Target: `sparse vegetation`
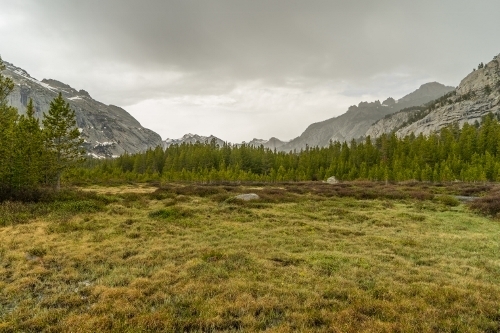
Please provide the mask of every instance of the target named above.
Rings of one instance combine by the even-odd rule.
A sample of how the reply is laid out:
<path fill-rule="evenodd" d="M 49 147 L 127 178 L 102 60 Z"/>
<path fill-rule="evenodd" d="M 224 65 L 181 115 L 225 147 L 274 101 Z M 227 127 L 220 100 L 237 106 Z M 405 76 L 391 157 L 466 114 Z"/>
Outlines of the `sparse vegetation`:
<path fill-rule="evenodd" d="M 486 85 L 484 88 L 484 94 L 487 96 L 491 94 L 492 90 L 493 89 L 489 86 L 491 85 Z"/>
<path fill-rule="evenodd" d="M 93 187 L 71 192 L 65 191 L 35 203 L 2 202 L 0 215 L 6 222 L 0 228 L 0 332 L 93 332 L 182 332 L 287 331 L 392 332 L 494 332 L 499 329 L 500 279 L 498 256 L 500 249 L 500 223 L 490 216 L 497 214 L 499 187 L 493 184 L 465 183 L 436 184 L 412 182 L 396 185 L 368 182 L 329 184 L 308 182 L 270 184 L 166 184 L 158 188 L 145 186 Z M 485 196 L 470 205 L 478 214 L 456 200 L 455 196 Z M 248 202 L 232 199 L 236 194 L 254 192 L 262 199 Z"/>

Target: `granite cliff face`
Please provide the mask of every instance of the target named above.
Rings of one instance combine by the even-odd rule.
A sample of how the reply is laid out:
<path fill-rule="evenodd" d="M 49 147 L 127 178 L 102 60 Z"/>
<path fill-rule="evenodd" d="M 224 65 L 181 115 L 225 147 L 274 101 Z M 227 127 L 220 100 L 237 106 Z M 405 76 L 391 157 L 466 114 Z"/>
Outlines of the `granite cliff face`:
<path fill-rule="evenodd" d="M 362 102 L 355 106 L 351 106 L 348 111 L 340 116 L 310 125 L 300 136 L 279 148 L 281 151 L 301 150 L 307 146 L 327 146 L 330 141 L 349 141 L 364 136 L 372 124 L 387 115 L 392 114 L 406 108 L 420 105 L 433 100 L 453 90 L 455 88 L 445 86 L 436 82 L 432 82 L 423 85 L 415 91 L 396 101 L 392 98 L 389 98 L 382 103 L 378 101 L 372 102 Z"/>
<path fill-rule="evenodd" d="M 402 137 L 413 133 L 416 135 L 422 134 L 427 135 L 437 131 L 441 128 L 453 123 L 457 123 L 461 126 L 466 122 L 471 124 L 476 121 L 480 122 L 482 117 L 489 113 L 500 113 L 500 54 L 490 62 L 466 76 L 452 93 L 441 99 L 431 103 L 420 110 L 402 111 L 380 120 L 368 129 L 366 134 L 375 137 L 385 133 L 396 131 L 397 136 Z"/>
<path fill-rule="evenodd" d="M 26 71 L 5 61 L 6 69 L 3 74 L 13 79 L 15 86 L 14 90 L 9 96 L 9 104 L 17 108 L 20 114 L 24 114 L 30 97 L 35 107 L 37 119 L 43 118 L 43 112 L 47 113 L 50 106 L 50 102 L 61 92 L 64 98 L 75 112 L 77 124 L 85 141 L 84 145 L 89 155 L 100 158 L 117 156 L 126 152 L 131 153 L 139 152 L 162 144 L 161 136 L 154 132 L 141 126 L 139 122 L 123 109 L 112 105 L 106 105 L 95 100 L 84 90 L 77 91 L 68 85 L 52 79 L 39 81 L 29 75 Z"/>
<path fill-rule="evenodd" d="M 456 89 L 456 93 L 441 104 L 434 105 L 435 109 L 431 111 L 424 117 L 398 130 L 396 134 L 401 137 L 408 135 L 413 132 L 415 135 L 422 134 L 427 135 L 453 123 L 457 123 L 461 126 L 466 122 L 471 124 L 476 121 L 481 122 L 482 117 L 491 112 L 495 114 L 500 113 L 500 54 L 483 67 L 474 71 L 464 78 Z"/>

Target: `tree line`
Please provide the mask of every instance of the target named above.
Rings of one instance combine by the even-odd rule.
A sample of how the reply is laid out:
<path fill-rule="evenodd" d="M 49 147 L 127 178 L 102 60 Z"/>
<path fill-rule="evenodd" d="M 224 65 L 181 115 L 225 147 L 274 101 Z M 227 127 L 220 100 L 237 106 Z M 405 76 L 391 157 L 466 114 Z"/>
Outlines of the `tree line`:
<path fill-rule="evenodd" d="M 267 182 L 324 180 L 332 176 L 342 180 L 403 181 L 410 180 L 440 182 L 453 181 L 500 181 L 500 124 L 496 116 L 489 114 L 483 118 L 481 124 L 464 124 L 461 129 L 456 123 L 428 136 L 411 134 L 403 138 L 397 137 L 394 133 L 382 135 L 374 140 L 368 137 L 360 141 L 342 142 L 331 142 L 328 147 L 309 147 L 298 152 L 279 152 L 261 147 L 225 144 L 219 147 L 215 141 L 204 143 L 173 145 L 164 150 L 160 147 L 136 154 L 125 154 L 113 160 L 89 160 L 81 167 L 67 174 L 74 181 L 92 182 L 155 181 L 184 181 L 207 182 L 232 181 L 260 181 Z"/>
<path fill-rule="evenodd" d="M 25 195 L 41 187 L 52 187 L 56 190 L 60 189 L 62 173 L 76 162 L 81 161 L 85 153 L 81 146 L 83 142 L 76 124 L 76 120 L 74 112 L 64 100 L 61 93 L 51 102 L 48 112 L 43 114 L 43 118 L 41 122 L 35 116 L 35 109 L 31 98 L 27 104 L 25 115 L 20 115 L 17 109 L 8 105 L 8 95 L 14 90 L 14 83 L 11 78 L 4 76 L 2 72 L 5 67 L 0 57 L 0 199 L 6 199 L 20 195 Z"/>

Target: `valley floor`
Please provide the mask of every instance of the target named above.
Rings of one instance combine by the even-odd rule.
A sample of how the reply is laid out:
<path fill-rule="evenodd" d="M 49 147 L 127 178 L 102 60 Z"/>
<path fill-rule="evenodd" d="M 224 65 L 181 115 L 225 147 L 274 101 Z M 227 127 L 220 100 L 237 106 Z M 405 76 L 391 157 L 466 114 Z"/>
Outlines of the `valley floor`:
<path fill-rule="evenodd" d="M 481 187 L 460 188 L 426 185 L 336 184 L 218 185 L 219 186 L 169 184 L 156 188 L 144 186 L 92 187 L 64 194 L 55 202 L 26 204 L 7 202 L 0 204 L 0 332 L 210 332 L 257 331 L 280 332 L 497 332 L 500 327 L 500 221 L 476 214 L 453 196 L 459 194 L 480 195 Z M 257 193 L 261 199 L 244 203 L 233 198 L 238 193 Z"/>

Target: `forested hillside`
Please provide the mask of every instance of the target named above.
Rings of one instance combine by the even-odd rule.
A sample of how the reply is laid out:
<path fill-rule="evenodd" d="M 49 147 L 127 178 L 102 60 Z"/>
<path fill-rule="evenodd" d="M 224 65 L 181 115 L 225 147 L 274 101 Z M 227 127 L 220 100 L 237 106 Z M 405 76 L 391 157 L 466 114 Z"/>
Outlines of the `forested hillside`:
<path fill-rule="evenodd" d="M 263 147 L 257 148 L 248 145 L 234 146 L 227 144 L 219 146 L 216 142 L 174 145 L 165 150 L 159 148 L 135 155 L 123 155 L 117 159 L 101 161 L 93 160 L 87 161 L 86 166 L 74 171 L 69 177 L 74 181 L 80 182 L 163 181 L 191 181 L 206 182 L 229 181 L 290 181 L 323 180 L 331 176 L 344 180 L 400 181 L 408 180 L 429 181 L 500 181 L 500 124 L 497 117 L 491 114 L 484 118 L 482 124 L 471 125 L 466 124 L 460 129 L 457 124 L 444 128 L 438 133 L 427 136 L 418 136 L 410 135 L 400 139 L 394 134 L 385 134 L 373 141 L 368 137 L 362 142 L 334 142 L 324 148 L 308 148 L 299 152 L 277 152 Z"/>

